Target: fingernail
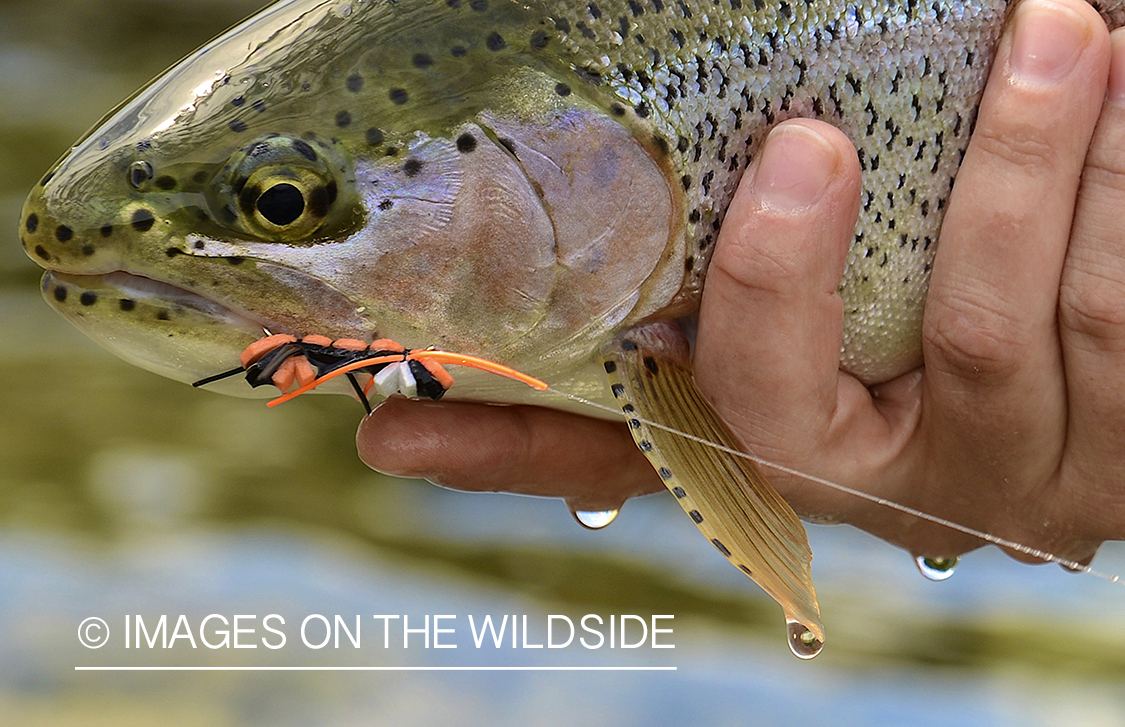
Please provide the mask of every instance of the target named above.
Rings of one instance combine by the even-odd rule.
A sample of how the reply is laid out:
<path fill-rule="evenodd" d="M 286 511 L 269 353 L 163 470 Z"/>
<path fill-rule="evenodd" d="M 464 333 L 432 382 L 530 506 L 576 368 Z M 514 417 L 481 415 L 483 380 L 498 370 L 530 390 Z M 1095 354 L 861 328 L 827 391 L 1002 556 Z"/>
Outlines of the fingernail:
<path fill-rule="evenodd" d="M 839 155 L 835 147 L 816 131 L 800 124 L 787 124 L 776 128 L 768 137 L 754 178 L 753 187 L 762 205 L 780 212 L 794 212 L 811 207 L 820 200 L 839 164 Z"/>
<path fill-rule="evenodd" d="M 1125 30 L 1113 32 L 1110 37 L 1111 43 L 1111 63 L 1107 95 L 1108 100 L 1115 105 L 1125 106 Z"/>
<path fill-rule="evenodd" d="M 1064 79 L 1074 68 L 1082 52 L 1091 39 L 1091 30 L 1084 17 L 1067 7 L 1044 0 L 1027 0 L 1018 6 L 1016 13 L 1015 34 L 1012 46 L 1010 63 L 1013 75 L 1026 82 L 1037 85 L 1052 85 Z"/>

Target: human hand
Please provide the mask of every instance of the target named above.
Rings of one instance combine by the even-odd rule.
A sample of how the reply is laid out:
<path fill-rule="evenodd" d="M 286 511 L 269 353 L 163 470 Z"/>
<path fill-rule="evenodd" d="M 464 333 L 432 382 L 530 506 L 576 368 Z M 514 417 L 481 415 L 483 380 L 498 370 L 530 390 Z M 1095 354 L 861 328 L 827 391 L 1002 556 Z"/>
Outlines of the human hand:
<path fill-rule="evenodd" d="M 1105 540 L 1125 537 L 1125 251 L 1119 210 L 1125 209 L 1125 30 L 1108 37 L 1100 17 L 1082 0 L 1026 1 L 1017 10 L 999 51 L 972 140 L 948 205 L 925 314 L 924 368 L 870 389 L 837 368 L 843 311 L 836 290 L 858 209 L 859 172 L 854 150 L 841 133 L 822 123 L 800 119 L 779 126 L 744 177 L 716 244 L 701 311 L 694 362 L 697 385 L 751 453 L 995 535 L 1082 562 Z M 359 454 L 374 468 L 468 490 L 507 490 L 566 498 L 574 509 L 609 509 L 636 495 L 664 489 L 621 425 L 538 408 L 391 400 L 361 424 Z M 766 468 L 764 473 L 799 513 L 851 523 L 921 555 L 952 556 L 981 545 L 980 540 Z"/>

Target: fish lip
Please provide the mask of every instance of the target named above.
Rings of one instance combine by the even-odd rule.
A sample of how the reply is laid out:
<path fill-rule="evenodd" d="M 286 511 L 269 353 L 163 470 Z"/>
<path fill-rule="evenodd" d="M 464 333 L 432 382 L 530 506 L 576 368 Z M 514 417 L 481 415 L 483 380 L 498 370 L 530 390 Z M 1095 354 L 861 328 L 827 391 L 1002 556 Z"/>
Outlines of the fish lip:
<path fill-rule="evenodd" d="M 71 273 L 47 269 L 41 283 L 45 287 L 53 283 L 63 282 L 82 287 L 90 287 L 91 282 L 115 288 L 135 301 L 157 301 L 186 307 L 217 318 L 226 318 L 237 324 L 269 331 L 265 324 L 242 311 L 237 311 L 225 304 L 198 292 L 170 282 L 123 270 L 116 270 L 104 273 Z"/>

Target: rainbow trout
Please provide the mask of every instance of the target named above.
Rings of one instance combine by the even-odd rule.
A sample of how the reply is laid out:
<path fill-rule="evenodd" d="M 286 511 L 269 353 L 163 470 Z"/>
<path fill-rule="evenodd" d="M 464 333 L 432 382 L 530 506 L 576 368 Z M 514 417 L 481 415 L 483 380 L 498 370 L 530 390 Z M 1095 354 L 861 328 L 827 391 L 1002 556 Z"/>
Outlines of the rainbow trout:
<path fill-rule="evenodd" d="M 390 338 L 412 347 L 436 346 L 501 361 L 582 396 L 621 408 L 639 446 L 707 540 L 783 606 L 794 653 L 815 656 L 825 638 L 809 570 L 811 552 L 797 516 L 748 462 L 650 425 L 652 421 L 732 448 L 738 443 L 693 386 L 686 337 L 672 321 L 694 313 L 714 240 L 737 181 L 772 125 L 793 116 L 818 117 L 841 127 L 856 144 L 863 173 L 862 211 L 839 291 L 846 309 L 841 366 L 872 384 L 918 366 L 923 303 L 942 214 L 1009 5 L 1001 0 L 595 0 L 285 0 L 261 12 L 190 56 L 106 117 L 45 176 L 24 204 L 19 235 L 26 252 L 47 271 L 41 283 L 47 302 L 111 351 L 147 369 L 187 382 L 226 366 L 264 331 L 363 339 Z M 495 401 L 568 406 L 472 371 L 459 379 L 453 395 Z"/>

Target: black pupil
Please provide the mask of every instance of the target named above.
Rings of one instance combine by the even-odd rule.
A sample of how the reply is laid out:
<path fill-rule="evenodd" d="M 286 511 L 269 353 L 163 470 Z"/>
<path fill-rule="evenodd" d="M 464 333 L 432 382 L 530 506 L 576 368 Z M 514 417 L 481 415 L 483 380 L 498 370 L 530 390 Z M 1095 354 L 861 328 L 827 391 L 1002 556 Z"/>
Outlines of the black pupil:
<path fill-rule="evenodd" d="M 305 207 L 305 202 L 302 194 L 298 188 L 288 183 L 280 183 L 269 188 L 257 199 L 257 208 L 264 218 L 276 226 L 285 226 L 291 224 L 303 214 Z"/>

